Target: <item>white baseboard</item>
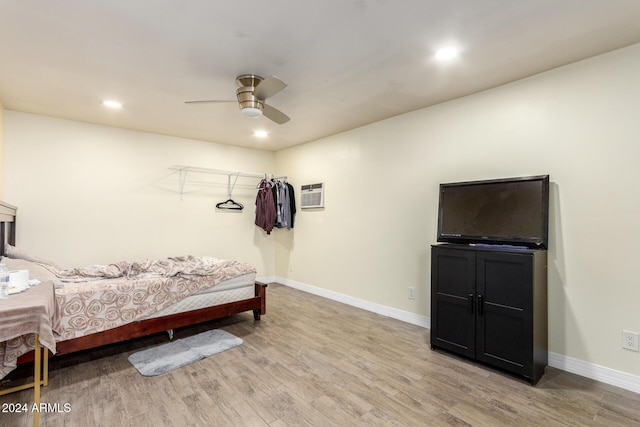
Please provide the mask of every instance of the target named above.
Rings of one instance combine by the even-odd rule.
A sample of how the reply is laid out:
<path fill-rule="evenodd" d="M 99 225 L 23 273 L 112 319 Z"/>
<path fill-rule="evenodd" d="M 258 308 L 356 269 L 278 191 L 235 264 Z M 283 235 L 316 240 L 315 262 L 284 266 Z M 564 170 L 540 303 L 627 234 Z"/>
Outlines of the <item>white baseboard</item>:
<path fill-rule="evenodd" d="M 548 352 L 548 359 L 549 366 L 585 377 L 611 385 L 625 389 L 636 393 L 640 393 L 640 376 L 635 375 L 619 371 L 570 357 L 551 352 Z"/>
<path fill-rule="evenodd" d="M 306 292 L 343 303 L 369 311 L 419 326 L 430 329 L 430 318 L 390 307 L 360 299 L 339 293 L 277 276 L 273 276 L 257 279 L 264 283 L 278 283 Z M 619 371 L 560 354 L 548 352 L 549 366 L 637 393 L 640 393 L 640 376 Z"/>
<path fill-rule="evenodd" d="M 375 303 L 346 295 L 321 288 L 316 287 L 281 277 L 266 277 L 257 280 L 265 283 L 274 282 L 278 283 L 312 294 L 336 301 L 395 319 L 426 328 L 430 328 L 430 318 L 380 304 Z"/>

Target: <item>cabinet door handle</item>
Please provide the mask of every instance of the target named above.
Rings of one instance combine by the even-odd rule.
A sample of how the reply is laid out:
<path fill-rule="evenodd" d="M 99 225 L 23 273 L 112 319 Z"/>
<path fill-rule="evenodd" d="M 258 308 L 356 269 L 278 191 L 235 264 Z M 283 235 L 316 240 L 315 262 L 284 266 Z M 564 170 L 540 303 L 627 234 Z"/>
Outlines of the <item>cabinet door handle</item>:
<path fill-rule="evenodd" d="M 480 293 L 477 297 L 478 307 L 478 313 L 479 315 L 483 315 L 483 303 L 484 305 L 483 298 L 483 297 Z"/>
<path fill-rule="evenodd" d="M 473 293 L 469 293 L 468 296 L 468 304 L 470 313 L 473 314 L 474 310 L 474 295 Z"/>

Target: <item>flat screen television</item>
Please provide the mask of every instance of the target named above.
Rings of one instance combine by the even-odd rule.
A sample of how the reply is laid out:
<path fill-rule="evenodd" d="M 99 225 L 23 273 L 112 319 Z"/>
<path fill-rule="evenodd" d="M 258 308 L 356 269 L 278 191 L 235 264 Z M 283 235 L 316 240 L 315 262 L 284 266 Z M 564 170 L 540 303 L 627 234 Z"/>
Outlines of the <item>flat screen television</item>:
<path fill-rule="evenodd" d="M 440 184 L 437 242 L 472 244 L 510 245 L 544 249 L 548 248 L 549 175 Z"/>

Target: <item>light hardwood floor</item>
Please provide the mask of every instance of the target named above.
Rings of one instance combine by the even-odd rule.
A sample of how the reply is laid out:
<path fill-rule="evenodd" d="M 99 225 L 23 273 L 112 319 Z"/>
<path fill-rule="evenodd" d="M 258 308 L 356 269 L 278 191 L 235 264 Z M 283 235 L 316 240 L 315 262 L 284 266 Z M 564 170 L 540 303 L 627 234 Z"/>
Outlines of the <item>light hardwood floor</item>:
<path fill-rule="evenodd" d="M 446 425 L 505 426 L 623 426 L 640 425 L 640 395 L 551 368 L 534 388 L 522 380 L 447 354 L 430 350 L 428 330 L 279 285 L 269 285 L 267 301 L 267 314 L 257 323 L 249 312 L 226 319 L 176 331 L 176 339 L 212 328 L 221 328 L 244 339 L 243 345 L 164 375 L 155 377 L 142 377 L 127 361 L 127 356 L 136 350 L 168 341 L 167 334 L 162 334 L 106 348 L 53 359 L 49 386 L 43 390 L 42 402 L 70 404 L 70 412 L 42 413 L 42 426 L 326 426 L 442 426 Z M 0 412 L 0 426 L 32 426 L 31 415 Z M 2 403 L 32 403 L 31 390 L 0 397 Z"/>

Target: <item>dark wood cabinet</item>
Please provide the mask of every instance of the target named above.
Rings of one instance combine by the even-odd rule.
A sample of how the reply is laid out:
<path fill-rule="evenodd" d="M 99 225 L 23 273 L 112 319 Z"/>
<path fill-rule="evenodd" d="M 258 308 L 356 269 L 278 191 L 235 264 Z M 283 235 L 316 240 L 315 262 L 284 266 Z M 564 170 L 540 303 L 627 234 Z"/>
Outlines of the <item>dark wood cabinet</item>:
<path fill-rule="evenodd" d="M 547 364 L 547 252 L 543 250 L 499 249 L 449 244 L 432 246 L 431 299 L 431 347 L 443 349 L 513 373 L 524 377 L 534 384 L 540 379 Z"/>

